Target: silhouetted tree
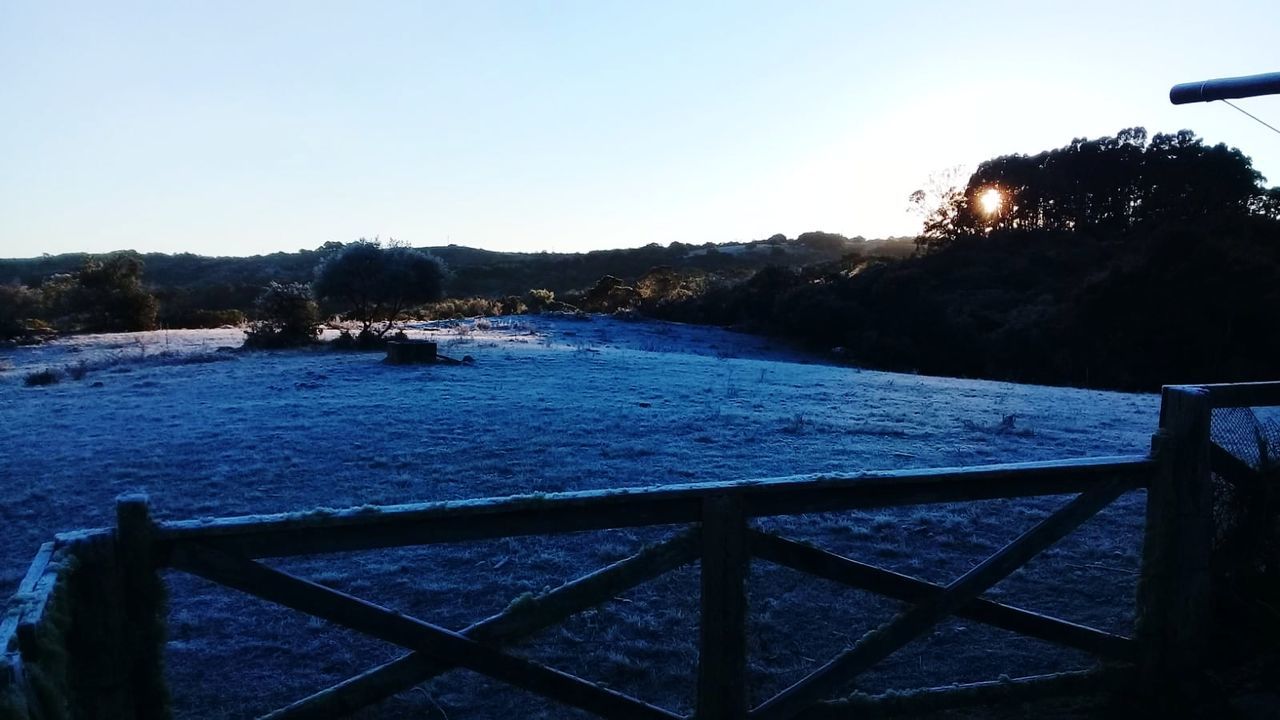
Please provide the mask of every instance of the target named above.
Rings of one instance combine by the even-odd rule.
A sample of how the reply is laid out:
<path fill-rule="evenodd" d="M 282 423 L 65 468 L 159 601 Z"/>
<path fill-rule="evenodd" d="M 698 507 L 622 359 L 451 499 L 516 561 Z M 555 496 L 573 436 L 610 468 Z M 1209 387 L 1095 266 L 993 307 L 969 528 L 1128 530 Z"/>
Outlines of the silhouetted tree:
<path fill-rule="evenodd" d="M 1272 187 L 1259 194 L 1251 207 L 1251 211 L 1255 214 L 1275 220 L 1280 220 L 1280 187 Z"/>
<path fill-rule="evenodd" d="M 932 251 L 963 236 L 984 235 L 1000 230 L 1123 231 L 1145 221 L 1182 221 L 1205 216 L 1234 216 L 1269 212 L 1268 192 L 1261 187 L 1262 177 L 1240 151 L 1222 144 L 1208 146 L 1190 130 L 1148 136 L 1146 129 L 1137 127 L 1093 140 L 1078 137 L 1063 147 L 1033 155 L 1006 155 L 983 162 L 964 184 L 942 195 L 926 215 L 919 246 Z M 996 212 L 987 212 L 978 198 L 994 188 L 1004 200 Z M 910 197 L 918 207 L 939 193 L 919 190 Z"/>
<path fill-rule="evenodd" d="M 838 256 L 847 250 L 850 244 L 848 238 L 839 234 L 820 231 L 812 231 L 800 234 L 796 239 L 797 243 L 811 248 L 817 251 Z"/>
<path fill-rule="evenodd" d="M 319 298 L 344 304 L 347 309 L 344 316 L 361 323 L 361 335 L 375 334 L 380 337 L 390 329 L 403 311 L 409 307 L 439 299 L 442 295 L 445 271 L 441 261 L 423 251 L 395 245 L 383 247 L 380 242 L 361 239 L 337 250 L 319 265 L 312 288 Z M 381 328 L 373 329 L 377 323 L 382 323 Z"/>

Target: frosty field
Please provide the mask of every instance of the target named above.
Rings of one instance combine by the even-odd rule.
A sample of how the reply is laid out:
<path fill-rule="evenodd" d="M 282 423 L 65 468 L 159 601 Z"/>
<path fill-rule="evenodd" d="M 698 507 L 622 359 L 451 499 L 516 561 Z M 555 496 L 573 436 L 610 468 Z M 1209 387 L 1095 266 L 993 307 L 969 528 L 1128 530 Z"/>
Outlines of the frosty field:
<path fill-rule="evenodd" d="M 242 340 L 237 329 L 75 337 L 41 347 L 0 351 L 0 593 L 12 594 L 38 544 L 63 530 L 110 525 L 117 494 L 145 490 L 158 518 L 174 519 L 612 487 L 756 478 L 815 472 L 967 465 L 1146 452 L 1157 419 L 1158 397 L 875 372 L 820 362 L 753 336 L 676 324 L 537 317 L 418 327 L 412 334 L 436 337 L 444 355 L 474 357 L 474 365 L 397 367 L 381 364 L 382 354 L 313 350 L 255 353 L 219 351 Z M 181 717 L 253 717 L 401 654 L 399 650 L 172 572 L 167 660 L 175 714 Z M 500 610 L 513 598 L 587 573 L 671 531 L 656 529 L 493 541 L 269 563 L 446 627 L 459 628 Z M 690 711 L 697 644 L 697 573 L 686 567 L 516 646 L 519 652 L 678 711 Z M 1046 498 L 813 516 L 761 523 L 838 553 L 939 582 L 950 581 L 1065 500 Z M 989 597 L 1128 634 L 1141 538 L 1143 496 L 1133 492 L 988 593 Z M 750 658 L 757 701 L 795 680 L 893 613 L 898 604 L 758 562 L 752 564 Z M 1088 657 L 963 621 L 950 621 L 867 674 L 859 686 L 869 690 L 984 679 L 1087 666 Z M 570 711 L 456 670 L 371 710 L 364 717 L 579 717 Z M 23 377 L 45 367 L 68 371 L 58 384 L 27 388 Z"/>

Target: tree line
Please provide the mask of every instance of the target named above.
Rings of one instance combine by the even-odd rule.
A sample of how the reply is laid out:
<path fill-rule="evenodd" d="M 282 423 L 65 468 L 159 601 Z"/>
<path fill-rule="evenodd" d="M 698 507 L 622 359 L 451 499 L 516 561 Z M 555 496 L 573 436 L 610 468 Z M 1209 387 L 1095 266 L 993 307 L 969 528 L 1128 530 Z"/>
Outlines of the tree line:
<path fill-rule="evenodd" d="M 238 325 L 260 317 L 263 291 L 271 286 L 312 285 L 321 266 L 345 249 L 372 241 L 329 242 L 311 250 L 240 258 L 124 252 L 98 256 L 75 254 L 0 261 L 0 340 L 55 331 L 75 332 Z M 913 251 L 911 238 L 868 240 L 812 231 L 791 239 L 781 235 L 744 243 L 694 245 L 679 243 L 583 253 L 520 253 L 488 251 L 454 245 L 421 249 L 448 268 L 444 278 L 451 301 L 424 310 L 426 315 L 476 315 L 498 310 L 512 314 L 523 308 L 555 307 L 588 291 L 603 277 L 634 279 L 657 267 L 670 267 L 711 277 L 740 279 L 769 264 L 800 266 L 834 259 L 856 247 L 879 247 L 903 257 Z M 92 268 L 104 265 L 114 268 L 122 283 L 121 296 L 151 299 L 139 313 L 127 314 L 117 304 L 104 313 L 93 308 L 104 305 L 86 293 L 66 294 L 64 285 L 93 277 Z M 347 311 L 339 292 L 318 294 L 318 312 L 327 316 Z M 406 248 L 392 252 L 411 259 Z"/>
<path fill-rule="evenodd" d="M 1275 360 L 1280 353 L 1280 188 L 1267 188 L 1247 155 L 1223 145 L 1207 146 L 1190 131 L 1153 135 L 1134 127 L 1097 140 L 1076 139 L 1066 146 L 1034 155 L 1009 155 L 984 162 L 964 183 L 936 194 L 920 190 L 911 201 L 932 206 L 915 256 L 902 260 L 852 255 L 841 261 L 802 269 L 769 268 L 734 286 L 714 287 L 699 296 L 660 308 L 664 318 L 735 326 L 781 335 L 864 366 L 937 374 L 1152 391 L 1163 384 L 1275 379 Z M 980 200 L 993 187 L 1002 201 L 992 212 Z"/>
<path fill-rule="evenodd" d="M 994 157 L 953 187 L 913 194 L 912 201 L 928 208 L 924 231 L 915 241 L 870 242 L 829 233 L 808 233 L 792 240 L 779 236 L 736 246 L 659 246 L 567 256 L 489 252 L 449 246 L 418 262 L 416 250 L 379 247 L 376 242 L 328 243 L 312 251 L 259 258 L 251 295 L 233 308 L 257 319 L 250 332 L 274 339 L 284 327 L 263 323 L 270 316 L 300 319 L 301 336 L 313 336 L 320 316 L 341 313 L 358 323 L 356 336 L 381 336 L 406 309 L 424 318 L 547 310 L 627 311 L 676 320 L 724 325 L 781 335 L 860 366 L 1019 381 L 1149 390 L 1162 384 L 1271 379 L 1280 349 L 1280 188 L 1268 188 L 1246 154 L 1223 145 L 1208 146 L 1190 131 L 1149 134 L 1132 127 L 1107 138 L 1080 139 L 1041 154 Z M 78 272 L 49 273 L 36 285 L 0 285 L 0 330 L 32 314 L 72 329 L 135 329 L 163 320 L 167 289 L 143 284 L 139 257 L 88 258 Z M 181 257 L 182 263 L 212 271 L 244 260 Z M 368 295 L 373 286 L 410 288 L 396 297 Z M 984 205 L 983 195 L 994 189 L 1001 201 Z M 325 277 L 324 268 L 347 268 L 340 277 Z M 433 303 L 447 282 L 452 298 Z M 460 298 L 478 287 L 501 290 Z M 128 324 L 106 319 L 109 314 L 135 319 Z M 394 261 L 369 271 L 375 258 Z M 48 258 L 27 261 L 50 269 Z"/>
<path fill-rule="evenodd" d="M 1125 231 L 1143 225 L 1192 221 L 1198 218 L 1256 215 L 1280 220 L 1280 187 L 1265 188 L 1262 176 L 1240 150 L 1221 144 L 1208 146 L 1190 130 L 1149 135 L 1144 127 L 1133 127 L 1096 139 L 1076 138 L 1065 146 L 1033 155 L 1017 154 L 1002 156 L 982 162 L 964 186 L 945 190 L 940 197 L 930 197 L 926 190 L 917 191 L 910 199 L 917 205 L 930 204 L 920 242 L 925 250 L 935 249 L 959 238 L 1006 230 L 1075 231 L 1092 233 Z M 983 206 L 983 194 L 994 190 L 1003 201 L 995 211 Z"/>

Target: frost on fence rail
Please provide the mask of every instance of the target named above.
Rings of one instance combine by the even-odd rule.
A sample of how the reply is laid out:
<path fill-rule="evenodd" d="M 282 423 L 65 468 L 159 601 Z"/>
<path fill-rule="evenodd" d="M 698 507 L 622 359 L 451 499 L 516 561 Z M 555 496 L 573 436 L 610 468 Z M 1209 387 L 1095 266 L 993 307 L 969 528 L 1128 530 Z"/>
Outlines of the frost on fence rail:
<path fill-rule="evenodd" d="M 801 476 L 734 482 L 705 483 L 511 497 L 321 512 L 159 523 L 156 530 L 161 565 L 170 551 L 183 543 L 197 542 L 250 557 L 275 557 L 593 530 L 700 522 L 703 499 L 720 493 L 742 496 L 747 517 L 758 517 L 1020 497 L 1077 494 L 1119 477 L 1135 487 L 1144 486 L 1153 466 L 1150 457 L 1136 455 L 997 465 Z"/>

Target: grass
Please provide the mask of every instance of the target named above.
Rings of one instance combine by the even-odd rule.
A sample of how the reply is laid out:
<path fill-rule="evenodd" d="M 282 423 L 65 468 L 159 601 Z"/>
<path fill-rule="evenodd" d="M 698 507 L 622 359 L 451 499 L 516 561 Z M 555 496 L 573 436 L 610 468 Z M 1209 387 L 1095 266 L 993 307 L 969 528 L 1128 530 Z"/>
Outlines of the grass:
<path fill-rule="evenodd" d="M 0 511 L 17 520 L 0 540 L 5 582 L 14 583 L 38 543 L 59 530 L 111 524 L 112 498 L 121 491 L 148 489 L 159 518 L 172 519 L 584 489 L 619 488 L 870 468 L 942 466 L 1142 451 L 1155 420 L 1153 398 L 908 377 L 744 358 L 718 358 L 681 326 L 587 323 L 551 318 L 534 342 L 486 347 L 492 334 L 470 336 L 479 362 L 474 370 L 388 368 L 360 353 L 258 353 L 236 362 L 176 365 L 137 363 L 96 391 L 70 383 L 53 393 L 9 392 L 0 406 L 0 475 L 29 480 L 43 495 L 0 497 Z M 171 589 L 167 662 L 176 717 L 243 717 L 261 714 L 397 656 L 403 651 L 179 573 L 165 573 Z M 673 527 L 506 539 L 266 562 L 454 630 L 498 612 L 524 593 L 538 594 L 661 540 Z M 698 630 L 698 577 L 695 565 L 669 574 L 517 644 L 513 650 L 681 712 L 690 710 Z M 1061 499 L 1045 499 L 814 515 L 758 522 L 762 528 L 936 582 L 948 582 L 1051 510 Z M 894 612 L 900 605 L 759 562 L 751 574 L 751 678 L 758 699 L 794 681 Z M 1134 577 L 1089 566 L 1137 567 L 1142 497 L 1136 492 L 994 590 L 993 597 L 1109 629 L 1129 629 Z M 858 686 L 867 691 L 972 680 L 1077 666 L 1086 659 L 963 623 L 942 626 L 868 674 Z M 372 709 L 362 717 L 583 717 L 465 672 L 452 672 Z M 1011 413 L 1037 433 L 1031 439 L 992 430 Z M 640 344 L 660 338 L 673 352 L 641 352 Z M 736 337 L 700 329 L 725 347 Z M 802 433 L 782 431 L 796 416 L 804 419 Z M 601 352 L 573 352 L 579 342 Z M 37 436 L 71 441 L 30 443 Z"/>

